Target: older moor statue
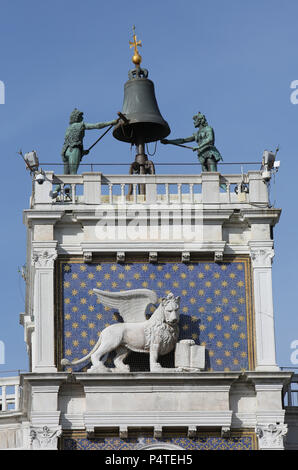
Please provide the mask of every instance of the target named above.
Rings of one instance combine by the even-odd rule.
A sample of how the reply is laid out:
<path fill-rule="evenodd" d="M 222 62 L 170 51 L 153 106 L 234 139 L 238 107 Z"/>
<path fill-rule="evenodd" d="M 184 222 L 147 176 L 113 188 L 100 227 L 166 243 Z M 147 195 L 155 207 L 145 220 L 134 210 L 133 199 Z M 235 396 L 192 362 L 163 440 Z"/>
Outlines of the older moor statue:
<path fill-rule="evenodd" d="M 215 137 L 213 128 L 209 126 L 205 116 L 199 112 L 197 115 L 193 116 L 194 126 L 198 131 L 191 136 L 186 138 L 173 139 L 173 140 L 162 139 L 161 143 L 165 144 L 169 144 L 180 145 L 184 143 L 195 141 L 199 146 L 194 147 L 192 151 L 197 151 L 198 159 L 202 166 L 202 171 L 217 171 L 217 162 L 223 159 L 220 153 L 214 145 Z"/>
<path fill-rule="evenodd" d="M 167 354 L 174 349 L 178 340 L 179 330 L 178 324 L 179 318 L 179 308 L 180 298 L 170 293 L 162 299 L 160 304 L 147 321 L 145 314 L 148 304 L 156 304 L 158 299 L 155 292 L 147 289 L 140 289 L 118 292 L 110 292 L 93 289 L 102 304 L 118 310 L 125 323 L 118 323 L 108 326 L 101 332 L 99 340 L 89 354 L 78 360 L 71 362 L 65 359 L 60 362 L 64 365 L 70 364 L 75 365 L 84 362 L 91 358 L 92 365 L 87 372 L 91 373 L 108 372 L 112 370 L 105 367 L 104 363 L 108 354 L 112 351 L 117 351 L 114 359 L 115 371 L 124 372 L 129 372 L 129 365 L 122 363 L 130 351 L 150 353 L 150 371 L 160 371 L 161 366 L 158 362 L 158 356 Z"/>
<path fill-rule="evenodd" d="M 66 131 L 64 143 L 61 154 L 64 164 L 64 174 L 76 174 L 81 160 L 83 156 L 88 154 L 89 151 L 83 149 L 83 139 L 85 134 L 85 130 L 96 129 L 100 129 L 114 125 L 119 121 L 115 120 L 106 122 L 100 122 L 92 124 L 83 121 L 83 112 L 82 112 L 75 108 L 72 112 L 70 116 L 69 126 Z"/>
<path fill-rule="evenodd" d="M 85 130 L 96 129 L 101 129 L 108 126 L 112 126 L 118 123 L 119 119 L 107 122 L 87 123 L 83 121 L 83 113 L 76 108 L 72 112 L 70 116 L 69 126 L 66 131 L 64 143 L 61 154 L 64 165 L 64 174 L 77 174 L 80 162 L 83 156 L 88 154 L 90 149 L 85 151 L 83 148 L 83 139 L 85 134 Z M 61 185 L 56 185 L 53 189 L 52 195 L 53 199 L 57 197 L 61 189 Z M 71 195 L 71 189 L 65 194 Z M 91 146 L 93 147 L 101 137 Z"/>

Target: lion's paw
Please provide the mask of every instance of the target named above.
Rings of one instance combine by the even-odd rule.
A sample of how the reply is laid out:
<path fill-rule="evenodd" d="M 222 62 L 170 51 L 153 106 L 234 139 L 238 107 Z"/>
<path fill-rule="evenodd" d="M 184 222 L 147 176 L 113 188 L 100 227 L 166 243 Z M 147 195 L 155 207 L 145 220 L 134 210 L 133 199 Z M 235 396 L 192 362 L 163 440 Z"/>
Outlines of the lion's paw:
<path fill-rule="evenodd" d="M 151 364 L 150 367 L 150 371 L 153 372 L 157 372 L 161 370 L 162 368 L 162 366 L 158 363 L 153 363 L 155 364 Z"/>
<path fill-rule="evenodd" d="M 111 371 L 111 370 L 102 365 L 95 365 L 97 366 L 92 365 L 87 371 L 87 373 L 107 373 Z"/>
<path fill-rule="evenodd" d="M 123 366 L 119 367 L 116 366 L 114 369 L 110 369 L 115 373 L 128 373 L 130 372 L 130 368 L 129 365 L 123 364 Z"/>

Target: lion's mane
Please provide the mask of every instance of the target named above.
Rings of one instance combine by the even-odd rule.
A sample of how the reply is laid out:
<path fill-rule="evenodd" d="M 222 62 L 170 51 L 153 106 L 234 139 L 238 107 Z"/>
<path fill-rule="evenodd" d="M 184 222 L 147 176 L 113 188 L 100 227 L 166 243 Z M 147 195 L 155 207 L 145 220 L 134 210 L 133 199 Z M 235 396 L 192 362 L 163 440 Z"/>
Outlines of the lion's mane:
<path fill-rule="evenodd" d="M 173 325 L 170 325 L 160 318 L 152 318 L 147 321 L 144 328 L 145 342 L 144 350 L 149 351 L 152 341 L 159 344 L 159 354 L 164 355 L 171 351 L 175 345 L 178 340 L 179 332 L 179 328 L 177 324 Z"/>

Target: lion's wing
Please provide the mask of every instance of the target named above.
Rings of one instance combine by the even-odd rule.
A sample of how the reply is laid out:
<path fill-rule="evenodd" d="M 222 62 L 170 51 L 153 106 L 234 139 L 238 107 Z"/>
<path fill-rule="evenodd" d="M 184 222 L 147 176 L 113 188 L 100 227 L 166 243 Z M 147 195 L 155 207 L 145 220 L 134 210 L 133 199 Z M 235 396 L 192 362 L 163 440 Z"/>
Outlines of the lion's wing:
<path fill-rule="evenodd" d="M 93 289 L 102 304 L 109 307 L 117 309 L 125 322 L 142 322 L 146 319 L 145 315 L 146 309 L 149 304 L 156 304 L 158 299 L 157 295 L 154 291 L 147 289 L 139 289 L 117 292 L 110 292 L 97 289 Z"/>

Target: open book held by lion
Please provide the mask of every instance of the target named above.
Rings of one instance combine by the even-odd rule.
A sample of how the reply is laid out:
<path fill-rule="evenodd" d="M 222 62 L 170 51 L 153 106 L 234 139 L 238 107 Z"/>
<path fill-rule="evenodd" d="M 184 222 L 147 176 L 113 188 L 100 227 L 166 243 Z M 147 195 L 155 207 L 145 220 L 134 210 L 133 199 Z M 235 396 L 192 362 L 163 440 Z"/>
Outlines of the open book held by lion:
<path fill-rule="evenodd" d="M 93 289 L 102 304 L 108 307 L 118 310 L 124 322 L 111 325 L 105 328 L 101 333 L 98 341 L 92 350 L 85 356 L 78 360 L 71 362 L 65 358 L 60 362 L 64 365 L 76 365 L 91 359 L 92 365 L 87 372 L 96 373 L 112 371 L 103 364 L 111 350 L 116 352 L 114 363 L 116 372 L 130 372 L 129 366 L 123 362 L 130 351 L 149 353 L 150 357 L 150 371 L 158 371 L 162 368 L 158 361 L 158 356 L 166 354 L 173 350 L 178 340 L 179 330 L 178 326 L 180 298 L 171 293 L 161 300 L 160 304 L 148 320 L 145 315 L 148 305 L 157 304 L 158 300 L 156 293 L 148 289 L 140 289 L 118 292 L 108 292 L 97 289 Z"/>

